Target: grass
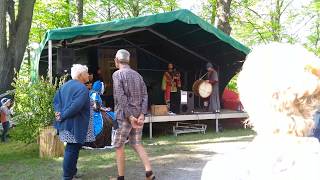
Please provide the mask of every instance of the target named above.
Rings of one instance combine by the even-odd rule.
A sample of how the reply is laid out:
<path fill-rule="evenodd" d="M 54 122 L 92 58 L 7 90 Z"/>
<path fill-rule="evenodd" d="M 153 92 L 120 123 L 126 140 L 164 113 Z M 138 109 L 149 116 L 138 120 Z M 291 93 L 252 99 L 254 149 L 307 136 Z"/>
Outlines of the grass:
<path fill-rule="evenodd" d="M 62 171 L 61 166 L 63 158 L 43 159 L 39 159 L 39 150 L 37 144 L 25 144 L 15 141 L 7 143 L 0 143 L 0 179 L 33 179 L 60 179 Z M 176 137 L 171 135 L 161 136 L 151 140 L 144 138 L 144 145 L 151 157 L 161 156 L 170 154 L 174 152 L 189 154 L 193 146 L 199 144 L 207 144 L 221 142 L 225 142 L 245 140 L 249 140 L 251 139 L 250 135 L 254 135 L 253 131 L 240 129 L 241 130 L 227 130 L 221 133 L 210 132 L 206 134 L 187 134 Z M 116 171 L 115 155 L 114 150 L 98 150 L 90 151 L 84 150 L 86 151 L 81 151 L 78 166 L 79 171 L 86 174 L 86 179 L 96 178 L 93 179 L 106 179 L 106 168 L 115 175 Z M 135 164 L 140 161 L 133 150 L 127 146 L 126 151 L 127 166 Z M 243 139 L 238 139 L 235 137 L 240 137 Z"/>

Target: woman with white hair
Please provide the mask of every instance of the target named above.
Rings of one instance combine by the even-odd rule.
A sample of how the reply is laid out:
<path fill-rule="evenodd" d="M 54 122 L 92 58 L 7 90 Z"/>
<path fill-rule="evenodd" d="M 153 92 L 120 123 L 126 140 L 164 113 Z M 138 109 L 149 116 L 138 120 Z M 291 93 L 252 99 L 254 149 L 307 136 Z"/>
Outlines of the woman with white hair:
<path fill-rule="evenodd" d="M 240 95 L 241 101 L 250 118 L 248 122 L 258 134 L 247 148 L 238 154 L 219 156 L 215 157 L 212 161 L 208 162 L 203 171 L 202 180 L 214 179 L 251 180 L 296 180 L 300 179 L 319 180 L 320 176 L 318 172 L 320 165 L 320 148 L 319 141 L 315 138 L 309 136 L 313 128 L 313 115 L 320 102 L 320 62 L 318 58 L 300 46 L 276 43 L 267 45 L 263 45 L 256 48 L 249 54 L 238 77 L 238 88 Z"/>
<path fill-rule="evenodd" d="M 88 68 L 86 66 L 78 64 L 74 64 L 71 70 L 71 74 L 72 80 L 70 80 L 60 87 L 60 88 L 56 93 L 54 99 L 54 106 L 56 118 L 55 125 L 58 131 L 60 140 L 67 143 L 65 150 L 64 156 L 63 167 L 63 179 L 67 180 L 69 179 L 73 179 L 77 172 L 77 162 L 80 150 L 85 141 L 86 141 L 88 128 L 90 117 L 90 105 L 89 92 L 85 85 L 89 80 Z"/>

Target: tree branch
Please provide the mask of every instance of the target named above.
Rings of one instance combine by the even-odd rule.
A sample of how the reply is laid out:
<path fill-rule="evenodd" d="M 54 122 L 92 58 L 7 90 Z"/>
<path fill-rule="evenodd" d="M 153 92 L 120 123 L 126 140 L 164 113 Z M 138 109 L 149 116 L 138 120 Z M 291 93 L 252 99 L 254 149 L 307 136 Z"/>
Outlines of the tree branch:
<path fill-rule="evenodd" d="M 251 25 L 258 34 L 261 39 L 265 45 L 267 43 L 261 32 L 257 29 L 259 28 L 256 28 L 255 24 L 248 19 L 247 20 L 247 21 L 250 25 L 251 23 Z"/>
<path fill-rule="evenodd" d="M 280 16 L 282 16 L 282 15 L 293 1 L 293 0 L 289 2 L 288 3 L 285 7 L 280 13 Z"/>
<path fill-rule="evenodd" d="M 236 3 L 240 6 L 245 8 L 252 12 L 257 16 L 260 18 L 262 18 L 262 17 L 259 13 L 252 9 L 246 6 L 240 5 L 242 4 L 236 1 L 233 1 Z"/>
<path fill-rule="evenodd" d="M 317 37 L 315 41 L 315 49 L 317 49 L 318 48 L 318 44 L 320 40 L 320 27 L 318 26 L 320 26 L 318 23 L 316 26 Z"/>

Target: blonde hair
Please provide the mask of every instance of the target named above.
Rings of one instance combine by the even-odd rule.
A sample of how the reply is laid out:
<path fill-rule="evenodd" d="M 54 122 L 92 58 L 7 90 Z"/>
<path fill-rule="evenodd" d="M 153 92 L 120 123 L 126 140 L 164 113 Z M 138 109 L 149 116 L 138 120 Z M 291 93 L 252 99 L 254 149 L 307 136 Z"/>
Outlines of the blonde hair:
<path fill-rule="evenodd" d="M 320 102 L 320 84 L 319 77 L 320 61 L 316 56 L 309 52 L 301 46 L 295 45 L 274 43 L 254 48 L 252 52 L 248 55 L 238 78 L 238 88 L 240 95 L 241 101 L 250 118 L 249 121 L 257 133 L 286 134 L 297 136 L 308 136 L 313 128 L 313 115 Z"/>
<path fill-rule="evenodd" d="M 73 64 L 72 68 L 71 69 L 71 75 L 72 79 L 77 79 L 81 73 L 88 72 L 88 67 L 84 65 L 78 64 Z"/>

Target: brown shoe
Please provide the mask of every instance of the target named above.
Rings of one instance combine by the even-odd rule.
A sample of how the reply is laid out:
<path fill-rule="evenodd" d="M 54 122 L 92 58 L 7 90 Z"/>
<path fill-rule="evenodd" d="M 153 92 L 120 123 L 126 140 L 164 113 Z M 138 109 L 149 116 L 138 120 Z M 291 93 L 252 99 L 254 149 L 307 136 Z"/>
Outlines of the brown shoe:
<path fill-rule="evenodd" d="M 154 174 L 149 175 L 151 176 L 146 177 L 146 180 L 155 180 L 156 178 Z"/>

